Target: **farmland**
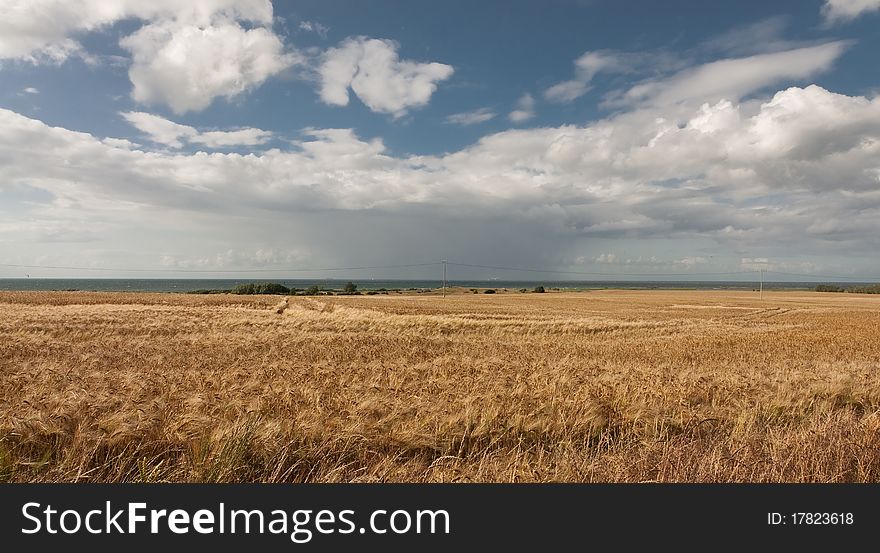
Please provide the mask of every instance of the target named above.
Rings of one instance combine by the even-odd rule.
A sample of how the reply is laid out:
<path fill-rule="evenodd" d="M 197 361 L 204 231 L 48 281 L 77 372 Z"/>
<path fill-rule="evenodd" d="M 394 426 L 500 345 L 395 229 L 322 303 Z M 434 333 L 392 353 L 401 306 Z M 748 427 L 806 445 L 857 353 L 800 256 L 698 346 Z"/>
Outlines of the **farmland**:
<path fill-rule="evenodd" d="M 347 296 L 305 297 L 76 292 L 0 292 L 0 481 L 41 482 L 221 481 L 226 482 L 880 482 L 880 298 L 871 295 L 788 292 L 697 291 L 607 290 L 588 292 Z"/>

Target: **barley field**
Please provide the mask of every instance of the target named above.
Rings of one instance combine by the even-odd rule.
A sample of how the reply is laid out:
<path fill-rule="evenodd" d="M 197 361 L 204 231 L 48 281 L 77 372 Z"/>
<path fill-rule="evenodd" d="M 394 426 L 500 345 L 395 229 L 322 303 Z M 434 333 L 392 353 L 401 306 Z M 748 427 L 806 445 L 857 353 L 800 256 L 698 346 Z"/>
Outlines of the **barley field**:
<path fill-rule="evenodd" d="M 617 291 L 562 293 L 340 296 L 303 297 L 69 292 L 0 292 L 0 481 L 35 482 L 216 482 L 593 482 L 878 482 L 880 471 L 880 296 L 794 292 L 758 293 L 729 291 Z"/>

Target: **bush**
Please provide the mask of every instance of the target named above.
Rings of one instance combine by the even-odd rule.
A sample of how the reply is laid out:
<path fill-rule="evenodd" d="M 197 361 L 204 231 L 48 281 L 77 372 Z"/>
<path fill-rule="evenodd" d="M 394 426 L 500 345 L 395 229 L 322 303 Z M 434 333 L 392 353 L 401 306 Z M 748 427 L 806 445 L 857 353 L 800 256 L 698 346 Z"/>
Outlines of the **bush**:
<path fill-rule="evenodd" d="M 485 294 L 494 294 L 497 292 L 493 289 L 488 289 L 483 292 Z"/>
<path fill-rule="evenodd" d="M 536 286 L 533 290 L 533 293 L 545 293 L 545 290 L 543 286 L 539 285 L 540 286 Z"/>
<path fill-rule="evenodd" d="M 234 294 L 245 295 L 269 295 L 286 294 L 290 293 L 290 289 L 282 284 L 276 283 L 270 283 L 252 283 L 240 285 L 233 288 L 231 292 Z"/>
<path fill-rule="evenodd" d="M 873 294 L 880 294 L 880 284 L 876 284 L 874 285 L 863 286 L 857 287 L 850 287 L 847 291 L 852 293 Z"/>
<path fill-rule="evenodd" d="M 303 295 L 310 296 L 314 296 L 319 294 L 320 290 L 318 286 L 311 286 L 309 287 L 303 291 Z"/>
<path fill-rule="evenodd" d="M 345 284 L 343 288 L 343 292 L 347 294 L 352 294 L 356 293 L 357 289 L 357 285 L 350 281 Z"/>
<path fill-rule="evenodd" d="M 844 288 L 834 285 L 821 284 L 816 286 L 814 290 L 817 292 L 845 292 Z"/>

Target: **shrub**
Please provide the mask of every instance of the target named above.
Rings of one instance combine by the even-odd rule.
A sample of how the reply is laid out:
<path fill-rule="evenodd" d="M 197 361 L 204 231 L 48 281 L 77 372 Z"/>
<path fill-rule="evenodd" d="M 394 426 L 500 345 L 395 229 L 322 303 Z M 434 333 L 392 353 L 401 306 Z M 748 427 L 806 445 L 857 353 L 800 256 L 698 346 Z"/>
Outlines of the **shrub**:
<path fill-rule="evenodd" d="M 303 291 L 303 295 L 312 296 L 314 296 L 319 294 L 320 290 L 318 286 L 311 286 L 309 287 Z"/>
<path fill-rule="evenodd" d="M 817 292 L 845 292 L 844 288 L 834 285 L 821 284 L 816 286 L 814 290 Z"/>
<path fill-rule="evenodd" d="M 252 283 L 240 285 L 233 288 L 231 292 L 234 294 L 245 295 L 267 295 L 286 294 L 290 293 L 290 289 L 282 284 L 276 283 Z"/>
<path fill-rule="evenodd" d="M 880 284 L 873 285 L 854 287 L 849 288 L 847 291 L 852 293 L 875 294 L 880 294 Z"/>
<path fill-rule="evenodd" d="M 485 294 L 494 294 L 497 292 L 493 289 L 488 289 L 483 292 Z"/>
<path fill-rule="evenodd" d="M 533 290 L 534 293 L 545 293 L 545 290 L 543 286 L 539 285 L 540 286 L 536 286 Z"/>
<path fill-rule="evenodd" d="M 350 281 L 345 284 L 343 288 L 343 292 L 347 294 L 354 294 L 357 290 L 357 285 Z"/>

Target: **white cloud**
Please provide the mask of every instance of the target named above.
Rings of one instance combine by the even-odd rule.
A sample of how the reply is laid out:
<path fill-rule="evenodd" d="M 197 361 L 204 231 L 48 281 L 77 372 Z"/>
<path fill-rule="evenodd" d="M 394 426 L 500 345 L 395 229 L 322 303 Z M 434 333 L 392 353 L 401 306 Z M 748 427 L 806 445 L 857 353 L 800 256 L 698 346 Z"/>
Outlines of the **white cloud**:
<path fill-rule="evenodd" d="M 544 96 L 548 101 L 562 103 L 566 103 L 571 102 L 583 95 L 590 89 L 587 83 L 579 80 L 570 80 L 555 84 L 544 91 Z"/>
<path fill-rule="evenodd" d="M 174 148 L 181 148 L 185 142 L 204 145 L 210 148 L 227 148 L 237 146 L 253 146 L 262 144 L 268 141 L 272 136 L 270 132 L 259 129 L 249 128 L 230 131 L 209 131 L 201 132 L 190 126 L 182 125 L 152 114 L 141 112 L 122 112 L 121 114 L 127 121 L 149 137 L 154 142 Z"/>
<path fill-rule="evenodd" d="M 190 139 L 190 142 L 201 144 L 211 148 L 228 148 L 238 146 L 254 146 L 264 144 L 273 137 L 271 132 L 255 128 L 245 128 L 231 131 L 209 131 L 201 132 L 196 136 Z"/>
<path fill-rule="evenodd" d="M 511 111 L 508 115 L 509 120 L 515 123 L 520 123 L 529 120 L 535 116 L 535 109 L 534 111 L 535 101 L 531 94 L 525 94 L 517 101 L 517 109 Z"/>
<path fill-rule="evenodd" d="M 575 61 L 575 79 L 561 82 L 546 89 L 543 95 L 547 100 L 560 103 L 568 103 L 585 94 L 590 88 L 589 84 L 598 72 L 621 65 L 620 56 L 612 53 L 598 52 L 586 52 Z"/>
<path fill-rule="evenodd" d="M 123 112 L 119 113 L 132 125 L 145 134 L 154 142 L 166 145 L 175 148 L 179 148 L 183 146 L 183 141 L 197 135 L 198 131 L 192 127 L 176 123 L 155 115 L 143 112 Z"/>
<path fill-rule="evenodd" d="M 834 94 L 816 86 L 783 90 L 768 101 L 746 107 L 726 101 L 676 113 L 684 125 L 670 125 L 660 112 L 639 110 L 584 126 L 512 130 L 489 135 L 470 147 L 442 156 L 390 157 L 380 139 L 362 140 L 349 129 L 315 129 L 292 151 L 272 150 L 257 154 L 193 154 L 133 151 L 105 144 L 86 134 L 55 128 L 7 110 L 2 111 L 0 162 L 11 181 L 82 172 L 75 180 L 79 186 L 100 182 L 135 182 L 158 177 L 158 188 L 198 182 L 221 194 L 233 193 L 242 173 L 252 174 L 250 194 L 266 193 L 278 200 L 306 192 L 319 205 L 365 210 L 379 202 L 387 205 L 414 202 L 436 205 L 452 202 L 458 208 L 463 204 L 508 201 L 525 208 L 534 202 L 566 206 L 570 217 L 592 203 L 588 198 L 610 202 L 601 204 L 607 221 L 643 220 L 648 230 L 655 228 L 639 216 L 614 213 L 615 208 L 666 209 L 665 200 L 677 198 L 678 208 L 695 206 L 714 217 L 712 196 L 727 194 L 729 202 L 765 194 L 816 193 L 844 190 L 856 195 L 876 190 L 880 165 L 880 100 Z M 193 139 L 198 131 L 151 115 L 134 113 L 126 117 L 158 141 L 166 144 Z M 724 224 L 723 217 L 709 222 L 711 227 Z M 177 179 L 185 173 L 196 181 Z M 694 196 L 709 204 L 693 204 Z M 132 178 L 119 178 L 121 171 Z"/>
<path fill-rule="evenodd" d="M 731 253 L 730 265 L 739 270 L 741 259 L 782 255 L 849 255 L 869 265 L 880 242 L 880 99 L 835 94 L 817 86 L 787 88 L 765 101 L 722 101 L 696 106 L 647 106 L 585 125 L 511 130 L 490 135 L 464 149 L 439 156 L 394 156 L 379 139 L 360 138 L 351 129 L 311 129 L 307 138 L 288 149 L 247 153 L 147 151 L 125 143 L 53 127 L 7 110 L 0 110 L 0 166 L 5 186 L 38 191 L 47 198 L 17 219 L 6 218 L 2 239 L 14 245 L 20 232 L 33 234 L 29 221 L 43 228 L 75 228 L 76 218 L 101 220 L 112 229 L 101 234 L 105 242 L 137 230 L 138 251 L 157 251 L 171 255 L 161 237 L 178 228 L 180 238 L 209 236 L 235 242 L 208 251 L 299 248 L 301 244 L 343 256 L 410 254 L 417 257 L 431 251 L 455 251 L 457 259 L 491 257 L 522 266 L 551 261 L 588 241 L 646 239 L 686 244 L 706 240 Z M 715 264 L 693 250 L 670 254 L 668 262 L 640 254 L 615 259 L 636 266 L 663 263 L 676 270 Z M 153 135 L 167 143 L 193 141 L 191 128 L 149 119 Z M 182 258 L 200 258 L 207 247 L 203 239 Z M 589 258 L 600 264 L 615 258 L 596 259 L 598 251 Z M 265 237 L 277 235 L 278 243 L 267 243 Z"/>
<path fill-rule="evenodd" d="M 27 94 L 35 95 L 40 93 L 40 91 L 36 88 L 32 87 L 28 87 L 24 89 L 23 88 L 23 92 Z"/>
<path fill-rule="evenodd" d="M 294 250 L 282 250 L 271 248 L 259 248 L 255 250 L 245 251 L 230 249 L 208 256 L 194 257 L 165 254 L 160 257 L 159 262 L 163 267 L 187 269 L 208 269 L 212 270 L 223 269 L 262 268 L 282 266 L 290 266 L 302 261 L 304 256 L 302 252 Z"/>
<path fill-rule="evenodd" d="M 830 68 L 835 60 L 844 53 L 849 43 L 845 41 L 836 41 L 815 46 L 805 47 L 779 52 L 760 54 L 748 57 L 720 60 L 683 70 L 667 78 L 645 81 L 622 93 L 610 96 L 608 104 L 613 105 L 624 105 L 642 103 L 657 105 L 667 105 L 688 101 L 692 102 L 715 101 L 722 99 L 737 100 L 753 92 L 780 82 L 807 79 Z"/>
<path fill-rule="evenodd" d="M 880 0 L 825 0 L 822 10 L 822 14 L 827 23 L 833 23 L 849 21 L 854 19 L 864 14 L 880 10 Z"/>
<path fill-rule="evenodd" d="M 115 14 L 97 14 L 90 5 L 80 5 L 60 0 L 5 0 L 0 5 L 0 10 L 4 14 L 0 21 L 0 59 L 21 59 L 32 63 L 47 62 L 60 63 L 81 48 L 80 44 L 68 36 L 72 32 L 91 30 L 107 24 L 116 19 Z"/>
<path fill-rule="evenodd" d="M 321 80 L 321 97 L 324 102 L 331 105 L 346 106 L 349 101 L 349 87 L 371 111 L 390 114 L 396 118 L 405 115 L 410 108 L 426 105 L 437 88 L 437 83 L 450 78 L 454 71 L 451 66 L 439 63 L 422 63 L 398 59 L 398 44 L 392 41 L 359 37 L 348 39 L 335 48 L 328 49 L 323 55 L 319 72 Z"/>
<path fill-rule="evenodd" d="M 217 98 L 232 99 L 262 85 L 268 79 L 292 67 L 306 64 L 309 56 L 318 55 L 321 99 L 327 104 L 347 106 L 350 90 L 373 111 L 401 117 L 411 109 L 428 104 L 439 83 L 453 75 L 453 67 L 440 63 L 425 63 L 399 59 L 397 42 L 360 37 L 350 38 L 320 54 L 304 53 L 285 43 L 273 30 L 273 7 L 270 0 L 194 0 L 190 2 L 159 0 L 148 2 L 133 0 L 68 2 L 64 0 L 0 0 L 0 59 L 14 59 L 34 63 L 62 63 L 73 55 L 98 64 L 98 58 L 88 53 L 79 41 L 86 34 L 105 30 L 122 21 L 135 21 L 141 26 L 120 40 L 120 46 L 131 54 L 129 77 L 133 86 L 131 96 L 137 102 L 148 105 L 168 105 L 176 115 L 205 109 Z M 315 21 L 299 21 L 299 30 L 326 37 L 329 27 Z"/>
<path fill-rule="evenodd" d="M 318 35 L 322 38 L 326 38 L 329 29 L 330 28 L 318 22 L 306 20 L 304 20 L 299 23 L 298 28 L 300 30 L 308 32 L 313 32 Z"/>
<path fill-rule="evenodd" d="M 749 258 L 745 257 L 740 260 L 740 268 L 747 271 L 757 272 L 761 271 L 773 273 L 777 273 L 777 275 L 765 276 L 765 279 L 770 278 L 774 280 L 789 280 L 788 276 L 792 274 L 808 274 L 823 273 L 823 268 L 819 265 L 811 261 L 799 260 L 773 259 L 764 257 L 758 258 Z M 834 274 L 854 275 L 850 268 L 834 267 L 832 270 Z M 783 275 L 781 278 L 779 272 Z"/>
<path fill-rule="evenodd" d="M 217 16 L 266 25 L 272 24 L 272 6 L 270 0 L 195 0 L 187 2 L 179 2 L 175 0 L 154 0 L 148 3 L 137 0 L 118 0 L 111 2 L 100 0 L 81 0 L 75 3 L 64 0 L 1 0 L 0 9 L 4 15 L 0 20 L 0 59 L 20 59 L 35 63 L 46 61 L 60 63 L 71 55 L 82 52 L 82 45 L 73 37 L 104 28 L 124 19 L 134 18 L 147 21 L 170 20 L 204 26 L 210 24 Z"/>
<path fill-rule="evenodd" d="M 656 93 L 656 89 L 669 84 L 669 73 L 680 71 L 670 78 L 682 80 L 679 90 L 696 85 L 703 87 L 714 81 L 718 86 L 727 87 L 729 79 L 724 73 L 730 71 L 734 80 L 743 80 L 736 73 L 749 73 L 754 70 L 756 79 L 766 79 L 763 73 L 765 67 L 784 68 L 789 61 L 802 62 L 803 58 L 818 54 L 819 58 L 844 44 L 824 45 L 827 49 L 797 51 L 809 45 L 784 39 L 782 35 L 788 23 L 788 17 L 776 16 L 734 28 L 687 50 L 671 51 L 662 49 L 645 52 L 626 52 L 606 50 L 588 51 L 575 60 L 573 78 L 553 85 L 544 91 L 544 98 L 550 102 L 570 103 L 592 89 L 592 82 L 599 73 L 654 75 L 636 86 L 632 92 L 635 98 L 621 99 L 622 91 L 612 96 L 612 104 L 620 104 Z M 719 52 L 727 56 L 740 56 L 753 55 L 753 58 L 728 59 L 694 67 L 696 60 L 708 54 L 717 57 Z M 761 56 L 789 50 L 790 55 L 777 58 Z M 780 71 L 779 80 L 791 79 L 790 74 Z M 792 72 L 800 74 L 795 67 Z M 687 81 L 688 76 L 695 80 Z"/>
<path fill-rule="evenodd" d="M 140 145 L 126 139 L 122 139 L 109 137 L 108 138 L 104 138 L 101 142 L 113 148 L 127 149 L 131 150 L 140 147 Z"/>
<path fill-rule="evenodd" d="M 78 35 L 103 29 L 122 20 L 135 19 L 145 22 L 137 31 L 121 40 L 120 44 L 133 55 L 129 74 L 133 87 L 132 96 L 136 101 L 148 104 L 167 103 L 176 113 L 204 109 L 217 97 L 231 98 L 260 85 L 268 78 L 301 60 L 297 53 L 286 51 L 281 40 L 271 29 L 273 12 L 270 0 L 197 0 L 190 2 L 163 0 L 144 2 L 136 0 L 67 2 L 63 0 L 2 0 L 0 4 L 5 16 L 0 22 L 0 58 L 25 60 L 34 63 L 49 62 L 60 63 L 75 54 L 92 60 L 76 39 Z M 242 27 L 241 22 L 249 23 L 249 28 Z"/>
<path fill-rule="evenodd" d="M 578 256 L 575 260 L 576 264 L 583 265 L 590 263 L 598 265 L 608 265 L 622 267 L 628 270 L 643 268 L 652 271 L 659 269 L 669 270 L 686 274 L 686 272 L 696 267 L 709 263 L 708 259 L 702 256 L 687 256 L 676 259 L 666 259 L 655 256 L 642 255 L 626 257 L 613 253 L 603 253 L 593 258 L 588 258 L 584 256 Z"/>
<path fill-rule="evenodd" d="M 784 32 L 789 23 L 789 18 L 785 16 L 773 16 L 755 22 L 735 27 L 728 31 L 715 36 L 699 46 L 700 50 L 712 52 L 722 52 L 728 55 L 745 55 L 795 49 L 799 44 L 783 39 Z"/>
<path fill-rule="evenodd" d="M 264 28 L 245 29 L 235 22 L 218 23 L 207 27 L 169 23 L 149 24 L 121 41 L 121 45 L 132 53 L 133 60 L 129 75 L 134 88 L 131 96 L 137 101 L 147 104 L 165 103 L 177 114 L 206 108 L 217 97 L 231 98 L 260 85 L 268 78 L 297 62 L 298 58 L 295 54 L 285 53 L 283 44 L 275 34 Z"/>
<path fill-rule="evenodd" d="M 465 126 L 482 123 L 490 120 L 498 116 L 495 112 L 488 108 L 481 108 L 471 111 L 458 113 L 447 116 L 445 120 L 447 123 Z"/>

